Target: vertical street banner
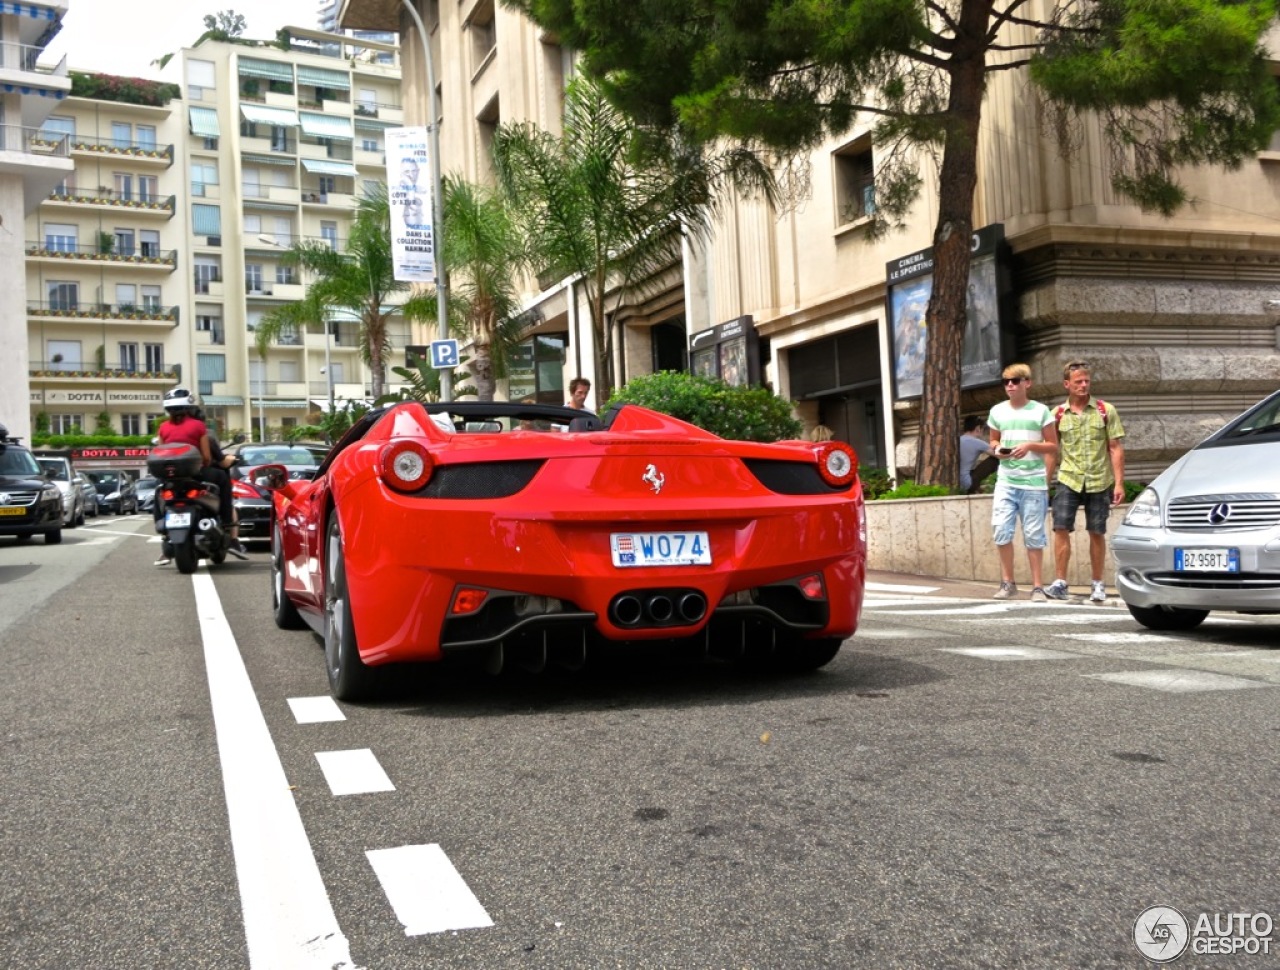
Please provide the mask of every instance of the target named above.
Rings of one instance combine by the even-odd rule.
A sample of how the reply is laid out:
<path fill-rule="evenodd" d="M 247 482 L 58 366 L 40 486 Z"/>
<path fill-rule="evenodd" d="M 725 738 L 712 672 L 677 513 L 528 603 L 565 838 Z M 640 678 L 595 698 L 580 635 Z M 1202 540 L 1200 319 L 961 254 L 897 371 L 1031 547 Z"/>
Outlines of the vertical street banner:
<path fill-rule="evenodd" d="M 388 195 L 389 199 L 392 251 L 395 279 L 404 282 L 434 282 L 433 199 L 427 128 L 419 126 L 387 129 L 386 134 Z"/>

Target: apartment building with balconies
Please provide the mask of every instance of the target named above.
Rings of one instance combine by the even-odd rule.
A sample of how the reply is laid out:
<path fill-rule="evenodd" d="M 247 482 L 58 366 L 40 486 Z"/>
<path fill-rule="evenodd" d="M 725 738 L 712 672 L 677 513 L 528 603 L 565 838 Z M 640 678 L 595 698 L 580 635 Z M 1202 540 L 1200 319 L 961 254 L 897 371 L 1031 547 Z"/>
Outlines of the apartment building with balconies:
<path fill-rule="evenodd" d="M 186 114 L 181 146 L 188 178 L 185 192 L 194 350 L 193 388 L 224 428 L 261 432 L 302 424 L 331 401 L 368 401 L 371 376 L 360 352 L 359 322 L 344 315 L 311 332 L 282 332 L 262 356 L 256 346 L 256 326 L 272 308 L 302 299 L 308 280 L 284 258 L 291 245 L 306 240 L 342 250 L 360 196 L 373 184 L 385 182 L 385 130 L 403 124 L 397 51 L 390 45 L 291 26 L 287 50 L 276 44 L 206 41 L 177 53 L 166 74 L 183 88 Z M 409 324 L 396 317 L 391 326 L 393 352 L 414 343 Z"/>
<path fill-rule="evenodd" d="M 1096 390 L 1125 416 L 1129 477 L 1147 480 L 1200 438 L 1280 383 L 1280 153 L 1266 150 L 1234 172 L 1206 168 L 1185 173 L 1195 203 L 1168 219 L 1142 212 L 1111 189 L 1113 166 L 1124 163 L 1095 127 L 1082 126 L 1076 151 L 1067 158 L 1042 117 L 1024 70 L 1008 70 L 989 78 L 981 138 L 973 226 L 999 228 L 1009 311 L 1001 314 L 1002 360 L 1025 359 L 1036 374 L 1038 395 L 1057 397 L 1066 359 L 1090 360 Z M 918 159 L 925 191 L 903 228 L 876 240 L 868 232 L 877 166 L 885 151 L 864 123 L 794 162 L 783 174 L 783 206 L 744 197 L 725 198 L 712 237 L 614 315 L 617 381 L 658 369 L 719 370 L 719 362 L 701 354 L 707 338 L 737 350 L 721 333 L 750 331 L 754 369 L 780 394 L 794 401 L 806 425 L 824 424 L 857 447 L 863 463 L 910 475 L 915 460 L 920 400 L 899 388 L 888 267 L 930 247 L 936 215 L 933 160 Z M 442 108 L 441 167 L 479 182 L 491 177 L 487 149 L 498 123 L 530 121 L 557 133 L 564 81 L 573 73 L 573 56 L 551 36 L 494 0 L 411 0 L 424 21 Z M 403 48 L 405 112 L 411 125 L 429 121 L 422 38 L 399 0 L 343 0 L 338 23 L 347 28 L 398 30 Z M 541 314 L 537 334 L 561 344 L 563 371 L 592 376 L 591 333 L 572 280 L 530 280 L 525 302 Z M 1004 393 L 990 380 L 967 387 L 962 401 L 966 413 L 984 413 Z M 1009 26 L 1010 44 L 1030 42 L 1029 28 Z M 1280 77 L 1280 34 L 1268 38 Z"/>
<path fill-rule="evenodd" d="M 26 277 L 22 271 L 26 237 L 23 230 L 27 216 L 74 168 L 69 140 L 61 136 L 45 137 L 42 124 L 72 89 L 64 60 L 50 67 L 39 62 L 45 47 L 60 28 L 68 7 L 66 0 L 38 0 L 24 3 L 0 2 L 0 267 L 6 267 L 0 291 L 0 420 L 12 433 L 28 439 L 32 431 L 30 401 Z"/>
<path fill-rule="evenodd" d="M 190 341 L 183 311 L 186 295 L 179 271 L 184 232 L 178 203 L 182 170 L 175 165 L 175 143 L 181 136 L 182 113 L 173 87 L 156 82 L 74 72 L 73 92 L 41 124 L 43 139 L 67 141 L 75 170 L 51 189 L 25 223 L 27 345 L 31 409 L 36 430 L 57 434 L 88 433 L 146 434 L 159 414 L 163 393 L 190 373 Z"/>

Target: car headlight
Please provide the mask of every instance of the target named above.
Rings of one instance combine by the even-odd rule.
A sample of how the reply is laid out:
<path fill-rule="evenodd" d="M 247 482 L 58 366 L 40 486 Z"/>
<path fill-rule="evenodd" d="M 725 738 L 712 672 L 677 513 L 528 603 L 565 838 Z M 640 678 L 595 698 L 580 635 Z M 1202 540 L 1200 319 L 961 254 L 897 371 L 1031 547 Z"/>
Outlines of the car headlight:
<path fill-rule="evenodd" d="M 61 491 L 54 485 L 49 485 L 42 488 L 41 493 L 42 499 L 56 498 L 61 502 Z"/>
<path fill-rule="evenodd" d="M 1159 496 L 1153 488 L 1146 488 L 1132 503 L 1123 521 L 1125 525 L 1142 528 L 1159 528 L 1161 524 L 1161 512 Z"/>
<path fill-rule="evenodd" d="M 107 501 L 114 501 L 119 500 L 120 496 L 120 492 L 111 492 L 107 497 Z"/>

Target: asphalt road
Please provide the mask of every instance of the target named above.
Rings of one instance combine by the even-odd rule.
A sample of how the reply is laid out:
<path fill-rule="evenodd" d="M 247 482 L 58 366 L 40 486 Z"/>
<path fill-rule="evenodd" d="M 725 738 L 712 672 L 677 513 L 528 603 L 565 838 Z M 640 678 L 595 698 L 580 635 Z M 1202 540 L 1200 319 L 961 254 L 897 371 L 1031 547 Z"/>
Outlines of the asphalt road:
<path fill-rule="evenodd" d="M 1148 906 L 1173 906 L 1187 916 L 1280 911 L 1276 812 L 1280 620 L 1213 616 L 1196 634 L 1154 636 L 1117 605 L 993 603 L 987 591 L 876 576 L 859 633 L 823 672 L 786 678 L 726 665 L 648 664 L 629 658 L 576 673 L 489 676 L 431 671 L 406 674 L 394 696 L 375 705 L 330 705 L 317 639 L 271 624 L 265 554 L 186 577 L 156 566 L 149 519 L 104 517 L 52 547 L 0 539 L 0 656 L 4 656 L 0 914 L 0 964 L 20 968 L 689 968 L 1147 967 L 1134 942 L 1135 921 Z M 1277 954 L 1201 955 L 1188 950 L 1174 967 L 1279 967 Z"/>

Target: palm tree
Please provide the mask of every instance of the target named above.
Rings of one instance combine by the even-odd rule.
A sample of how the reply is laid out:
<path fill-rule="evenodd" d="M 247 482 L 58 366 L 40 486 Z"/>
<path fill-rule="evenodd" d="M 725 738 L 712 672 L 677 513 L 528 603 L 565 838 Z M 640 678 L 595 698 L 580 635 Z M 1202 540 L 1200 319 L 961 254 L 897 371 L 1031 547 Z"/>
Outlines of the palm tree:
<path fill-rule="evenodd" d="M 412 296 L 399 306 L 391 306 L 390 297 L 409 291 L 412 284 L 395 279 L 391 246 L 390 209 L 385 186 L 377 185 L 371 193 L 360 198 L 344 251 L 340 253 L 325 242 L 303 241 L 293 246 L 283 257 L 288 264 L 301 266 L 312 275 L 305 300 L 272 309 L 257 326 L 256 341 L 260 352 L 286 328 L 313 323 L 323 324 L 330 309 L 348 309 L 360 319 L 361 354 L 371 372 L 372 396 L 375 400 L 383 396 L 386 363 L 390 348 L 387 323 L 396 311 L 411 319 L 425 319 L 428 308 L 423 296 Z"/>
<path fill-rule="evenodd" d="M 617 304 L 678 261 L 684 235 L 703 235 L 709 227 L 719 183 L 725 179 L 772 194 L 772 180 L 752 153 L 736 149 L 715 157 L 705 156 L 673 136 L 643 130 L 615 109 L 595 82 L 580 75 L 567 88 L 562 133 L 558 138 L 528 123 L 499 126 L 492 146 L 499 181 L 521 220 L 535 267 L 541 272 L 578 278 L 585 290 L 594 336 L 598 400 L 607 400 L 613 389 L 613 329 L 604 303 L 612 290 Z"/>

